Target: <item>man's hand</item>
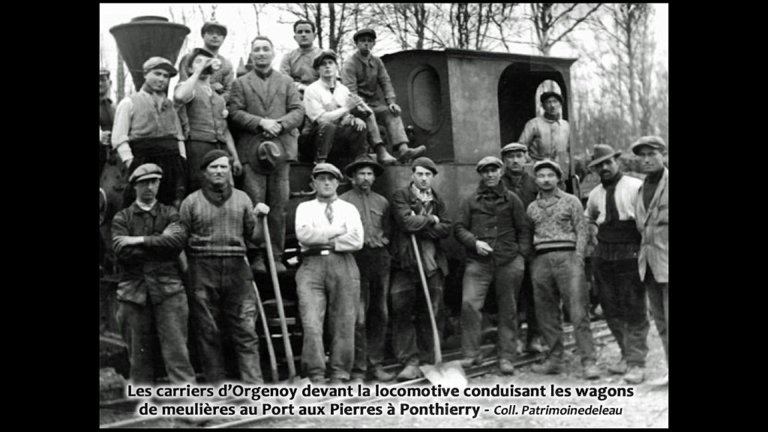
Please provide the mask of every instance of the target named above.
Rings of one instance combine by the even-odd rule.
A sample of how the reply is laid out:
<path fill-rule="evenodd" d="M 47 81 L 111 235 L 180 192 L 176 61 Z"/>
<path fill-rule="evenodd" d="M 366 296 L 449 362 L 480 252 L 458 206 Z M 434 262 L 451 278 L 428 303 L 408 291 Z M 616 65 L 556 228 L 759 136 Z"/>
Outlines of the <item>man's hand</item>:
<path fill-rule="evenodd" d="M 113 247 L 116 253 L 119 253 L 123 247 L 134 245 L 138 245 L 143 243 L 143 237 L 139 236 L 117 236 L 113 241 Z"/>
<path fill-rule="evenodd" d="M 362 131 L 366 129 L 366 122 L 361 119 L 357 118 L 353 118 L 351 121 L 351 125 L 358 131 Z"/>
<path fill-rule="evenodd" d="M 489 244 L 483 241 L 478 240 L 477 242 L 476 240 L 476 252 L 481 256 L 486 256 L 493 252 L 493 250 Z"/>
<path fill-rule="evenodd" d="M 133 160 L 133 158 L 129 158 L 131 159 L 128 159 L 124 162 L 126 171 L 129 170 Z"/>
<path fill-rule="evenodd" d="M 393 115 L 398 116 L 401 114 L 401 108 L 395 103 L 391 103 L 393 104 L 389 104 L 388 107 L 390 111 Z"/>
<path fill-rule="evenodd" d="M 200 76 L 202 72 L 206 67 L 210 66 L 213 60 L 212 58 L 207 58 L 204 62 L 196 64 L 193 63 L 192 67 L 193 69 L 193 73 L 192 75 L 197 77 L 197 79 L 200 79 Z"/>
<path fill-rule="evenodd" d="M 263 117 L 259 124 L 269 136 L 275 137 L 279 135 L 282 129 L 280 123 L 275 120 L 264 118 Z"/>
<path fill-rule="evenodd" d="M 163 230 L 162 235 L 165 236 L 170 236 L 179 234 L 183 232 L 183 230 L 179 223 L 171 223 Z"/>
<path fill-rule="evenodd" d="M 235 159 L 233 163 L 233 174 L 236 176 L 240 176 L 242 173 L 243 167 L 239 159 Z"/>
<path fill-rule="evenodd" d="M 329 239 L 333 239 L 339 236 L 346 234 L 347 232 L 346 226 L 342 225 L 341 226 L 335 227 L 331 227 L 330 235 Z"/>
<path fill-rule="evenodd" d="M 111 131 L 102 131 L 101 134 L 101 144 L 109 146 L 110 144 L 111 146 Z"/>
<path fill-rule="evenodd" d="M 260 217 L 263 216 L 268 215 L 270 211 L 270 207 L 263 203 L 257 203 L 255 207 L 253 212 L 256 217 Z"/>
<path fill-rule="evenodd" d="M 440 222 L 440 221 L 439 217 L 435 215 L 430 215 L 434 218 L 435 224 L 439 224 Z"/>
<path fill-rule="evenodd" d="M 229 111 L 226 109 L 225 108 L 222 112 L 222 118 L 225 119 L 228 117 Z"/>
<path fill-rule="evenodd" d="M 295 82 L 296 87 L 298 92 L 304 93 L 304 92 L 307 87 L 305 84 L 299 82 Z"/>

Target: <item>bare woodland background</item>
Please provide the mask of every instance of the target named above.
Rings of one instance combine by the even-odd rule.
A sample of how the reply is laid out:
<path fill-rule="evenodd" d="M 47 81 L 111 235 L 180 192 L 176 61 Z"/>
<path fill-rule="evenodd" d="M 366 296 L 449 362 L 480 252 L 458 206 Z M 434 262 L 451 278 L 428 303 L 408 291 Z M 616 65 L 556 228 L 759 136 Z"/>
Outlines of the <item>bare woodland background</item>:
<path fill-rule="evenodd" d="M 668 142 L 668 64 L 666 46 L 659 52 L 656 39 L 654 14 L 658 5 L 641 3 L 610 4 L 596 3 L 574 4 L 518 3 L 447 3 L 443 4 L 421 3 L 380 4 L 376 3 L 316 3 L 255 4 L 189 4 L 151 5 L 156 9 L 147 14 L 138 4 L 135 14 L 123 16 L 112 25 L 128 22 L 137 15 L 156 15 L 158 6 L 166 10 L 162 14 L 171 21 L 187 25 L 191 29 L 181 53 L 203 44 L 199 29 L 206 20 L 218 20 L 228 26 L 229 34 L 220 52 L 237 66 L 247 59 L 252 38 L 261 33 L 273 38 L 277 55 L 274 66 L 278 66 L 281 54 L 296 48 L 291 25 L 299 18 L 315 22 L 317 29 L 316 45 L 334 50 L 345 60 L 355 51 L 351 35 L 362 27 L 373 27 L 379 36 L 373 53 L 380 56 L 397 50 L 454 48 L 528 54 L 579 57 L 572 69 L 572 111 L 569 119 L 575 132 L 573 139 L 575 155 L 587 155 L 595 143 L 606 143 L 625 151 L 638 136 L 652 134 L 661 135 Z M 100 41 L 100 63 L 113 71 L 113 97 L 118 100 L 134 91 L 130 76 L 115 47 L 114 40 L 102 18 Z M 102 17 L 112 5 L 103 4 Z M 280 27 L 279 36 L 275 32 L 276 24 Z"/>

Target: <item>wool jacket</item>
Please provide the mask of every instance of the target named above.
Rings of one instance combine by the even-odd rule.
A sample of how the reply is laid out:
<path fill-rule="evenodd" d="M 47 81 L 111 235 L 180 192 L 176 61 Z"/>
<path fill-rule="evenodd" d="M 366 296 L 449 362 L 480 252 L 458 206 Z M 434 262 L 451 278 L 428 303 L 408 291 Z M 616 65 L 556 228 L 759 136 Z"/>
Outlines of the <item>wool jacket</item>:
<path fill-rule="evenodd" d="M 638 229 L 642 235 L 642 241 L 638 259 L 640 278 L 645 281 L 646 267 L 650 265 L 655 281 L 661 283 L 668 283 L 668 232 L 669 228 L 668 213 L 668 169 L 664 168 L 663 175 L 647 209 L 642 199 L 642 185 L 636 205 L 636 221 Z"/>

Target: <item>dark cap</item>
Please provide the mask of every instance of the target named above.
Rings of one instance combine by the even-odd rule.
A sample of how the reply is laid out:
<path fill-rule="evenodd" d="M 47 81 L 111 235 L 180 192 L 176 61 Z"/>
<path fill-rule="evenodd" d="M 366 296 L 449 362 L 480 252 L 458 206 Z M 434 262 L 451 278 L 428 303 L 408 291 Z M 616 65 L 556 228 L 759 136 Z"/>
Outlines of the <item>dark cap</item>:
<path fill-rule="evenodd" d="M 331 50 L 323 50 L 320 55 L 314 59 L 313 63 L 313 67 L 314 69 L 318 69 L 325 58 L 332 58 L 336 63 L 337 61 L 337 56 L 335 52 Z"/>
<path fill-rule="evenodd" d="M 476 170 L 479 174 L 482 170 L 488 166 L 495 166 L 499 168 L 505 167 L 504 166 L 503 162 L 498 158 L 494 156 L 486 156 L 479 161 L 476 166 Z"/>
<path fill-rule="evenodd" d="M 204 48 L 194 48 L 191 53 L 187 55 L 185 67 L 191 68 L 195 58 L 199 55 L 203 55 L 210 58 L 215 58 L 214 54 Z"/>
<path fill-rule="evenodd" d="M 338 168 L 333 165 L 329 163 L 318 163 L 313 169 L 311 174 L 313 178 L 322 173 L 327 173 L 333 175 L 337 180 L 341 180 L 344 178 Z"/>
<path fill-rule="evenodd" d="M 104 76 L 106 75 L 109 79 L 110 73 L 110 71 L 109 70 L 105 68 L 101 68 L 100 71 L 100 76 Z"/>
<path fill-rule="evenodd" d="M 162 57 L 152 57 L 143 64 L 143 68 L 144 74 L 154 69 L 160 68 L 165 70 L 169 72 L 170 77 L 176 76 L 178 72 L 170 61 Z"/>
<path fill-rule="evenodd" d="M 211 28 L 220 28 L 223 33 L 225 38 L 227 35 L 227 31 L 228 33 L 227 27 L 220 23 L 213 21 L 208 21 L 210 22 L 205 22 L 201 29 L 201 36 L 204 35 L 207 30 Z"/>
<path fill-rule="evenodd" d="M 348 164 L 344 169 L 344 173 L 349 177 L 353 177 L 357 169 L 368 166 L 372 168 L 376 177 L 380 176 L 384 172 L 384 168 L 378 163 L 371 158 L 366 154 L 365 154 L 355 159 L 352 163 Z"/>
<path fill-rule="evenodd" d="M 514 142 L 516 143 L 510 143 L 504 146 L 501 150 L 502 157 L 505 153 L 513 151 L 520 151 L 527 152 L 527 148 L 528 147 L 523 144 L 519 143 Z"/>
<path fill-rule="evenodd" d="M 412 162 L 411 167 L 414 172 L 416 167 L 422 167 L 430 170 L 434 175 L 438 174 L 437 166 L 432 160 L 426 157 L 419 157 Z"/>
<path fill-rule="evenodd" d="M 133 183 L 144 180 L 156 178 L 162 178 L 163 172 L 161 168 L 157 165 L 153 163 L 147 163 L 139 166 L 135 169 L 129 178 L 129 183 L 133 184 Z"/>
<path fill-rule="evenodd" d="M 214 149 L 205 154 L 201 161 L 200 169 L 205 170 L 209 164 L 218 159 L 222 157 L 226 157 L 229 158 L 229 154 L 226 151 L 218 149 Z"/>
<path fill-rule="evenodd" d="M 358 31 L 354 34 L 353 38 L 354 42 L 357 42 L 360 37 L 364 35 L 366 35 L 370 36 L 375 40 L 377 36 L 376 37 L 376 33 L 373 29 L 369 28 L 365 28 Z"/>
<path fill-rule="evenodd" d="M 560 167 L 557 163 L 552 160 L 548 159 L 544 159 L 535 163 L 533 169 L 535 174 L 539 170 L 543 168 L 550 168 L 556 172 L 558 178 L 562 178 L 563 173 Z"/>
<path fill-rule="evenodd" d="M 554 97 L 559 100 L 559 101 L 562 105 L 564 102 L 563 98 L 559 93 L 553 92 L 544 92 L 540 97 L 540 101 L 543 105 L 547 99 L 551 97 Z"/>
<path fill-rule="evenodd" d="M 639 148 L 643 146 L 646 146 L 654 148 L 662 152 L 666 151 L 667 146 L 665 142 L 662 137 L 656 136 L 643 136 L 636 141 L 632 144 L 631 149 L 634 154 L 638 154 Z"/>
<path fill-rule="evenodd" d="M 593 152 L 592 159 L 588 166 L 590 168 L 612 157 L 621 155 L 621 151 L 615 151 L 611 146 L 604 144 L 598 144 L 594 146 Z"/>

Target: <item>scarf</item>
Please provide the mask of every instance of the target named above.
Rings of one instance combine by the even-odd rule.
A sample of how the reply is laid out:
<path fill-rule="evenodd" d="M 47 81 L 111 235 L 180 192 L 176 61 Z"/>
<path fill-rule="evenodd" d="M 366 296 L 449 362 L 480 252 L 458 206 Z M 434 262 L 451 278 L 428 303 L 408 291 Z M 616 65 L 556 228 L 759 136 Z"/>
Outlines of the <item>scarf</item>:
<path fill-rule="evenodd" d="M 601 183 L 606 190 L 606 214 L 605 223 L 612 221 L 619 221 L 619 214 L 616 206 L 615 197 L 615 190 L 618 183 L 623 176 L 623 173 L 619 171 L 612 179 L 604 180 L 601 177 Z"/>
<path fill-rule="evenodd" d="M 544 118 L 545 118 L 552 121 L 559 121 L 561 117 L 560 114 L 551 115 L 545 112 L 544 114 Z"/>
<path fill-rule="evenodd" d="M 206 199 L 217 207 L 220 207 L 232 196 L 233 190 L 232 186 L 229 181 L 220 186 L 216 186 L 207 181 L 204 181 L 201 190 Z"/>

